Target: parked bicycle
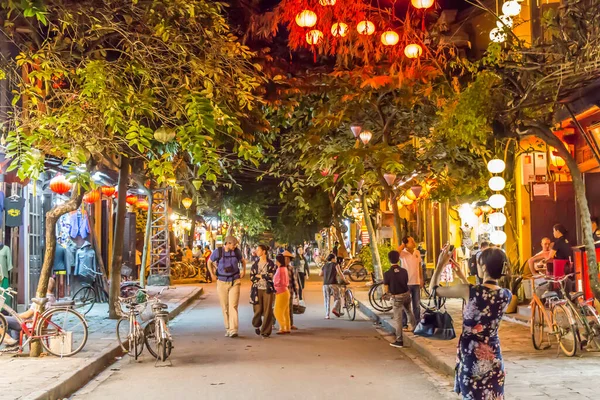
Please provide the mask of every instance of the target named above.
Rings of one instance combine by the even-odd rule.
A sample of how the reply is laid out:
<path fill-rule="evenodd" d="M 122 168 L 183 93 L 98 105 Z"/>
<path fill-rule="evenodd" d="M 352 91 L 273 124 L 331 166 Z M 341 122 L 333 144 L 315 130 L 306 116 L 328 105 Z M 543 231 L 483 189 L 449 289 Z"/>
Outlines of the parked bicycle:
<path fill-rule="evenodd" d="M 145 310 L 147 306 L 147 291 L 140 288 L 136 296 L 125 298 L 119 296 L 119 304 L 121 309 L 124 309 L 126 315 L 119 320 L 116 327 L 117 338 L 123 351 L 136 360 L 143 351 L 144 345 L 144 331 L 141 325 L 138 321 L 141 312 Z"/>
<path fill-rule="evenodd" d="M 352 259 L 348 259 L 340 266 L 343 272 L 343 274 L 348 276 L 352 281 L 357 282 L 364 281 L 367 277 L 369 273 L 359 258 Z"/>
<path fill-rule="evenodd" d="M 593 303 L 593 299 L 584 300 L 584 292 L 575 292 L 567 295 L 565 288 L 565 281 L 575 274 L 569 274 L 559 278 L 544 275 L 532 277 L 533 281 L 542 278 L 546 280 L 545 284 L 559 283 L 560 291 L 549 290 L 545 291 L 540 298 L 534 291 L 531 303 L 531 316 L 530 325 L 533 345 L 536 350 L 542 350 L 550 347 L 550 336 L 555 336 L 558 342 L 560 350 L 568 357 L 575 356 L 579 349 L 600 350 L 600 319 Z M 544 347 L 544 338 L 546 334 L 548 343 Z"/>
<path fill-rule="evenodd" d="M 45 351 L 59 357 L 68 357 L 76 354 L 83 349 L 87 341 L 88 335 L 88 325 L 83 315 L 66 305 L 55 305 L 41 312 L 48 300 L 47 298 L 32 298 L 34 313 L 31 319 L 22 319 L 18 313 L 5 303 L 5 294 L 13 299 L 13 304 L 16 299 L 17 292 L 9 288 L 0 288 L 0 310 L 4 310 L 18 321 L 21 328 L 18 350 L 21 354 L 24 347 L 33 340 L 39 340 Z M 7 322 L 5 317 L 0 313 L 0 327 L 2 327 L 2 334 L 0 334 L 0 346 L 7 332 Z M 28 338 L 23 342 L 24 337 Z"/>
<path fill-rule="evenodd" d="M 173 342 L 168 325 L 169 317 L 168 308 L 167 304 L 161 302 L 158 298 L 166 288 L 163 288 L 159 294 L 155 297 L 156 303 L 152 304 L 153 319 L 144 327 L 144 338 L 147 349 L 158 361 L 165 362 L 170 355 L 173 347 Z"/>

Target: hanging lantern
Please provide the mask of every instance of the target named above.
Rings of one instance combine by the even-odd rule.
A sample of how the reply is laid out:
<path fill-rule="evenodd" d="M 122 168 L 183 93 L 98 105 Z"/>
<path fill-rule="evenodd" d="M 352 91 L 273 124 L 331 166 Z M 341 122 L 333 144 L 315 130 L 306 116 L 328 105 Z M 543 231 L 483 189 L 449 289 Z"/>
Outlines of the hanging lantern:
<path fill-rule="evenodd" d="M 505 197 L 501 194 L 493 194 L 488 201 L 488 203 L 491 207 L 495 209 L 499 209 L 503 208 L 506 204 L 507 201 Z"/>
<path fill-rule="evenodd" d="M 358 33 L 362 35 L 372 35 L 375 31 L 375 26 L 372 21 L 365 20 L 358 23 L 357 28 Z"/>
<path fill-rule="evenodd" d="M 116 192 L 116 188 L 112 186 L 102 186 L 101 189 L 101 193 L 105 196 L 109 197 L 113 196 Z"/>
<path fill-rule="evenodd" d="M 482 213 L 486 213 L 486 214 L 492 211 L 492 207 L 489 205 L 485 205 L 481 207 L 481 210 L 484 212 Z"/>
<path fill-rule="evenodd" d="M 312 27 L 316 24 L 317 20 L 317 14 L 312 11 L 308 10 L 304 10 L 302 11 L 296 15 L 295 20 L 297 25 L 301 27 L 307 28 L 308 27 Z"/>
<path fill-rule="evenodd" d="M 399 200 L 402 205 L 408 206 L 412 204 L 413 202 L 413 200 L 412 200 L 405 195 L 402 195 Z"/>
<path fill-rule="evenodd" d="M 126 199 L 126 203 L 130 205 L 135 206 L 136 205 L 138 201 L 138 197 L 136 195 L 130 194 L 131 195 L 127 195 Z"/>
<path fill-rule="evenodd" d="M 416 58 L 420 57 L 422 53 L 422 49 L 420 45 L 416 44 L 413 43 L 406 46 L 404 50 L 404 54 L 409 58 Z"/>
<path fill-rule="evenodd" d="M 396 179 L 396 174 L 389 173 L 385 173 L 387 174 L 384 174 L 384 178 L 387 183 L 391 186 L 394 182 Z"/>
<path fill-rule="evenodd" d="M 329 175 L 329 169 L 324 169 L 320 171 L 321 175 L 324 177 L 328 175 Z"/>
<path fill-rule="evenodd" d="M 175 132 L 174 130 L 169 128 L 162 127 L 157 129 L 154 133 L 154 138 L 161 143 L 165 144 L 171 141 L 175 138 Z"/>
<path fill-rule="evenodd" d="M 336 183 L 339 177 L 339 174 L 334 174 L 333 177 L 333 182 Z"/>
<path fill-rule="evenodd" d="M 149 204 L 147 200 L 145 199 L 139 199 L 136 204 L 136 207 L 139 209 L 146 211 L 149 209 Z"/>
<path fill-rule="evenodd" d="M 408 198 L 414 201 L 418 199 L 418 196 L 414 193 L 412 189 L 408 189 L 405 194 L 407 197 Z"/>
<path fill-rule="evenodd" d="M 334 37 L 345 37 L 348 33 L 348 25 L 342 22 L 337 22 L 333 24 L 332 23 L 331 32 Z"/>
<path fill-rule="evenodd" d="M 565 160 L 559 155 L 558 151 L 555 150 L 550 152 L 552 153 L 550 154 L 552 163 L 558 169 L 559 173 L 566 164 Z"/>
<path fill-rule="evenodd" d="M 506 242 L 507 238 L 507 236 L 505 232 L 501 230 L 494 230 L 490 235 L 490 241 L 495 245 L 501 246 L 502 245 Z"/>
<path fill-rule="evenodd" d="M 98 190 L 94 190 L 85 194 L 83 198 L 83 201 L 88 204 L 93 204 L 99 200 L 100 198 L 100 193 Z"/>
<path fill-rule="evenodd" d="M 372 133 L 370 131 L 366 130 L 367 131 L 362 131 L 359 136 L 364 145 L 365 145 L 370 141 L 372 137 Z"/>
<path fill-rule="evenodd" d="M 488 216 L 488 220 L 491 225 L 497 227 L 501 227 L 505 225 L 507 221 L 506 215 L 499 211 L 493 213 Z"/>
<path fill-rule="evenodd" d="M 513 17 L 519 15 L 521 11 L 521 6 L 519 2 L 515 0 L 512 0 L 505 2 L 502 7 L 502 10 L 503 14 L 508 15 L 506 16 Z"/>
<path fill-rule="evenodd" d="M 72 184 L 68 181 L 64 175 L 58 174 L 50 181 L 49 186 L 52 191 L 57 194 L 62 195 L 70 191 L 72 186 Z"/>
<path fill-rule="evenodd" d="M 359 138 L 358 137 L 362 130 L 362 127 L 358 124 L 352 124 L 350 127 L 351 130 L 355 138 Z"/>
<path fill-rule="evenodd" d="M 399 40 L 399 36 L 396 32 L 389 30 L 391 31 L 385 31 L 381 36 L 381 40 L 382 44 L 388 46 L 392 46 L 397 44 Z"/>
<path fill-rule="evenodd" d="M 506 166 L 503 160 L 497 159 L 493 159 L 488 162 L 487 167 L 489 172 L 493 174 L 502 173 L 505 169 Z"/>
<path fill-rule="evenodd" d="M 507 37 L 505 32 L 500 28 L 496 27 L 491 30 L 489 36 L 491 41 L 497 43 L 503 43 L 506 39 Z"/>
<path fill-rule="evenodd" d="M 476 216 L 479 217 L 484 214 L 482 209 L 478 207 L 479 208 L 477 208 L 473 211 Z"/>
<path fill-rule="evenodd" d="M 414 5 L 412 6 L 418 9 L 425 9 L 429 8 L 433 5 L 434 1 L 435 0 L 411 0 L 411 4 Z"/>
<path fill-rule="evenodd" d="M 410 190 L 418 200 L 423 190 L 423 187 L 420 185 L 415 185 L 411 187 Z"/>
<path fill-rule="evenodd" d="M 357 189 L 359 192 L 362 188 L 364 184 L 364 179 L 360 179 L 362 180 L 358 181 L 357 185 Z"/>
<path fill-rule="evenodd" d="M 502 177 L 498 176 L 494 176 L 489 180 L 488 184 L 491 190 L 496 191 L 500 191 L 504 189 L 506 184 L 505 180 Z"/>
<path fill-rule="evenodd" d="M 187 209 L 189 209 L 191 206 L 193 202 L 194 201 L 190 198 L 186 197 L 187 198 L 182 199 L 181 204 Z"/>
<path fill-rule="evenodd" d="M 336 0 L 319 0 L 320 5 L 325 6 L 332 6 L 336 4 Z"/>
<path fill-rule="evenodd" d="M 513 21 L 511 17 L 507 15 L 501 15 L 496 22 L 497 27 L 501 29 L 510 28 L 514 27 L 513 26 Z"/>
<path fill-rule="evenodd" d="M 310 30 L 306 35 L 306 40 L 308 44 L 312 45 L 316 45 L 318 44 L 322 41 L 323 37 L 323 33 L 319 30 Z"/>

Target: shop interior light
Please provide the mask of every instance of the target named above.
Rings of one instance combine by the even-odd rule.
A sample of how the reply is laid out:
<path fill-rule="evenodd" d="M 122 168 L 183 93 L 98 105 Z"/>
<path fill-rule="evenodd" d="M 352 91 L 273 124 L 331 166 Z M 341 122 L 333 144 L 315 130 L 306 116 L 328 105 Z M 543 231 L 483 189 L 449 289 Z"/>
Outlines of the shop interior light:
<path fill-rule="evenodd" d="M 499 176 L 495 176 L 491 178 L 490 179 L 488 183 L 490 189 L 494 191 L 500 191 L 504 189 L 506 184 L 505 179 Z"/>
<path fill-rule="evenodd" d="M 492 207 L 496 209 L 500 209 L 505 207 L 507 201 L 504 195 L 500 194 L 493 194 L 488 201 L 488 204 Z"/>
<path fill-rule="evenodd" d="M 490 241 L 495 245 L 501 246 L 502 245 L 506 242 L 507 238 L 507 236 L 505 232 L 501 230 L 494 230 L 490 235 Z"/>
<path fill-rule="evenodd" d="M 504 161 L 500 159 L 493 159 L 488 162 L 487 167 L 489 172 L 493 174 L 502 173 L 505 169 L 506 166 Z"/>

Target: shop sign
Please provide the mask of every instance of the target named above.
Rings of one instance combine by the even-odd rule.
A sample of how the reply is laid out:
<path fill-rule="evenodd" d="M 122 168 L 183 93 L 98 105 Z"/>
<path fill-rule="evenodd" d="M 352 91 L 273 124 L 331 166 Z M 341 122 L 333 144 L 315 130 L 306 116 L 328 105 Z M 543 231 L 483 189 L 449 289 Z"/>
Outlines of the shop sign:
<path fill-rule="evenodd" d="M 533 187 L 533 196 L 535 197 L 550 196 L 550 191 L 548 182 L 543 184 L 534 184 Z"/>

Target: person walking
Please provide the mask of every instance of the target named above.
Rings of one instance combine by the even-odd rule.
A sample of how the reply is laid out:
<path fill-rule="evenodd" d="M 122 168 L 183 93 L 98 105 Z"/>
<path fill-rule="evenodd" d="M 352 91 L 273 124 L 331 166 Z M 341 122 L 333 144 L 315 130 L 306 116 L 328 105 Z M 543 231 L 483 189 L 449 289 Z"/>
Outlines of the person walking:
<path fill-rule="evenodd" d="M 450 262 L 451 254 L 447 245 L 440 254 L 436 268 L 431 281 L 430 288 L 431 292 L 435 291 L 437 295 L 442 297 L 463 299 L 466 303 L 463 309 L 463 329 L 459 340 L 457 352 L 457 362 L 454 388 L 457 393 L 462 395 L 465 400 L 479 399 L 483 400 L 504 399 L 505 371 L 498 333 L 498 329 L 505 311 L 512 298 L 512 293 L 507 289 L 498 286 L 498 280 L 503 274 L 506 257 L 503 251 L 497 248 L 489 248 L 481 252 L 478 258 L 478 274 L 483 280 L 483 284 L 472 285 L 463 283 L 450 286 L 438 287 L 443 268 Z M 458 268 L 454 270 L 463 281 L 467 280 Z"/>
<path fill-rule="evenodd" d="M 233 338 L 238 337 L 238 327 L 239 323 L 238 314 L 238 310 L 241 282 L 241 278 L 245 277 L 246 269 L 246 264 L 240 250 L 236 248 L 237 240 L 234 236 L 227 236 L 223 246 L 215 250 L 210 257 L 209 261 L 209 265 L 211 272 L 217 279 L 217 291 L 223 315 L 226 332 L 226 336 Z M 238 267 L 241 264 L 243 268 Z"/>
<path fill-rule="evenodd" d="M 300 288 L 298 275 L 291 261 L 295 257 L 289 250 L 285 250 L 282 254 L 284 256 L 285 264 L 288 269 L 289 282 L 289 286 L 288 288 L 290 293 L 289 306 L 290 320 L 291 330 L 297 330 L 298 328 L 294 324 L 293 305 L 295 297 L 299 299 Z"/>
<path fill-rule="evenodd" d="M 424 284 L 423 273 L 421 266 L 421 256 L 419 250 L 416 249 L 416 243 L 413 237 L 407 236 L 402 239 L 403 247 L 402 251 L 400 253 L 400 257 L 402 261 L 402 266 L 408 273 L 408 287 L 412 303 L 412 309 L 414 317 L 417 321 L 420 321 L 420 294 L 421 288 Z M 406 328 L 408 324 L 406 312 L 403 315 L 403 327 Z"/>
<path fill-rule="evenodd" d="M 279 324 L 279 330 L 276 334 L 287 334 L 291 333 L 290 311 L 289 308 L 290 303 L 289 278 L 289 274 L 288 269 L 285 263 L 285 257 L 279 253 L 276 257 L 276 263 L 277 269 L 273 279 L 274 286 L 276 293 L 274 315 Z"/>
<path fill-rule="evenodd" d="M 321 269 L 318 276 L 323 277 L 323 291 L 325 311 L 325 319 L 330 319 L 330 312 L 339 317 L 341 314 L 341 305 L 338 287 L 338 282 L 337 278 L 341 271 L 338 264 L 336 262 L 336 254 L 330 253 L 325 264 Z M 331 296 L 334 296 L 334 301 L 333 310 L 330 310 L 330 304 Z"/>
<path fill-rule="evenodd" d="M 414 314 L 411 308 L 411 293 L 409 290 L 409 278 L 407 270 L 399 266 L 400 258 L 400 253 L 395 250 L 388 252 L 388 259 L 391 264 L 390 269 L 384 273 L 384 280 L 385 296 L 393 299 L 393 317 L 396 328 L 396 341 L 390 344 L 391 346 L 401 348 L 403 347 L 403 319 L 405 314 L 407 314 L 413 331 L 416 325 Z"/>
<path fill-rule="evenodd" d="M 268 258 L 269 247 L 263 244 L 257 246 L 255 251 L 258 258 L 251 267 L 250 274 L 250 278 L 252 285 L 250 296 L 253 306 L 254 314 L 252 324 L 255 328 L 255 333 L 265 338 L 271 335 L 273 324 L 273 307 L 276 295 L 273 280 L 276 271 L 276 267 L 272 260 Z"/>
<path fill-rule="evenodd" d="M 304 300 L 304 295 L 305 281 L 309 278 L 310 274 L 308 263 L 305 257 L 303 248 L 301 246 L 296 249 L 296 256 L 293 262 L 294 264 L 295 273 L 298 275 L 299 287 L 299 300 Z"/>

